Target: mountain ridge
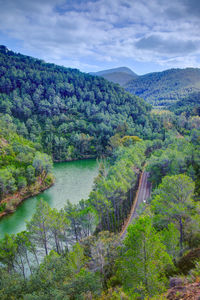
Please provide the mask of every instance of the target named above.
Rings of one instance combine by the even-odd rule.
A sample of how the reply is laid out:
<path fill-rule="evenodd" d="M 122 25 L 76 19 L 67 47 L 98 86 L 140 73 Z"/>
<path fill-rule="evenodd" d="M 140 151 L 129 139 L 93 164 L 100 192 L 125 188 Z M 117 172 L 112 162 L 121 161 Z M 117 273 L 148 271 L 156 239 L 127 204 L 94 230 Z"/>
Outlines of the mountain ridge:
<path fill-rule="evenodd" d="M 104 70 L 98 72 L 94 72 L 88 73 L 94 76 L 99 76 L 104 78 L 108 80 L 109 81 L 120 84 L 122 87 L 126 84 L 131 80 L 139 76 L 130 69 L 131 68 L 125 67 L 118 67 L 116 68 Z"/>
<path fill-rule="evenodd" d="M 119 126 L 126 124 L 132 134 L 143 137 L 145 132 L 144 128 L 151 118 L 149 112 L 151 107 L 141 99 L 128 93 L 120 86 L 110 82 L 102 78 L 83 73 L 78 70 L 47 63 L 41 60 L 10 51 L 6 47 L 0 46 L 0 113 L 9 114 L 13 119 L 17 127 L 17 133 L 35 142 L 40 143 L 47 154 L 52 155 L 54 161 L 61 161 L 72 160 L 81 158 L 96 157 L 106 153 L 109 140 L 116 132 Z M 155 130 L 151 129 L 152 135 Z"/>
<path fill-rule="evenodd" d="M 99 74 L 99 75 L 112 73 L 115 72 L 122 72 L 132 75 L 139 76 L 129 68 L 124 66 L 122 67 L 118 67 L 109 69 L 101 70 L 103 71 L 94 72 L 90 72 L 90 74 Z"/>
<path fill-rule="evenodd" d="M 173 104 L 173 103 L 186 97 L 195 92 L 200 92 L 200 68 L 187 68 L 183 69 L 177 68 L 173 68 L 160 72 L 154 72 L 143 75 L 136 78 L 128 82 L 124 87 L 127 91 L 138 96 L 142 98 L 149 103 L 156 105 L 167 106 Z"/>
<path fill-rule="evenodd" d="M 172 105 L 178 101 L 183 101 L 188 97 L 193 96 L 194 93 L 200 93 L 200 69 L 191 67 L 185 68 L 173 68 L 158 72 L 151 72 L 143 75 L 139 75 L 135 74 L 132 70 L 126 67 L 120 67 L 118 68 L 105 70 L 90 74 L 102 77 L 109 81 L 114 82 L 119 84 L 127 91 L 133 94 L 142 98 L 147 102 L 155 106 L 163 106 L 163 107 Z"/>

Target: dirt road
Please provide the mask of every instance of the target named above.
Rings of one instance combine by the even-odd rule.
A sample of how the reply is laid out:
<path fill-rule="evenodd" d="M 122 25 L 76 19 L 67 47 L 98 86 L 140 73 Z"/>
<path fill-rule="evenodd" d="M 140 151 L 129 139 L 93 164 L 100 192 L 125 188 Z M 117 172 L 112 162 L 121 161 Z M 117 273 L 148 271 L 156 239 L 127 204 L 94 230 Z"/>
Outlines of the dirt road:
<path fill-rule="evenodd" d="M 124 238 L 127 232 L 127 228 L 130 223 L 131 225 L 132 220 L 137 216 L 137 210 L 141 203 L 146 202 L 146 200 L 150 197 L 151 191 L 151 185 L 149 181 L 148 182 L 149 173 L 147 172 L 143 172 L 141 175 L 140 179 L 137 193 L 134 200 L 130 214 L 120 234 L 121 239 L 125 239 Z"/>

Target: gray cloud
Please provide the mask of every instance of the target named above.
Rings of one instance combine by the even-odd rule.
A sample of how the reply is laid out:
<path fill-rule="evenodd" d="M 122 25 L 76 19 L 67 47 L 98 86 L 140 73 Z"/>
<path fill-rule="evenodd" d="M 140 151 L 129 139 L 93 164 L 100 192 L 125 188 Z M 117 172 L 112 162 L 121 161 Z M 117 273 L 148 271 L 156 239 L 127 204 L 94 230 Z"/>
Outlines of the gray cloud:
<path fill-rule="evenodd" d="M 186 41 L 177 39 L 163 39 L 162 37 L 154 35 L 151 35 L 151 36 L 143 38 L 136 42 L 135 46 L 140 49 L 155 51 L 159 53 L 168 54 L 173 54 L 177 55 L 188 54 L 195 51 L 199 48 L 199 42 L 196 42 L 189 40 Z"/>
<path fill-rule="evenodd" d="M 193 22 L 195 22 L 195 21 L 199 22 L 200 10 L 200 1 L 198 0 L 173 0 L 173 2 L 169 5 L 171 6 L 166 6 L 165 13 L 167 17 L 172 19 L 176 19 L 177 21 L 182 20 Z M 196 17 L 196 21 L 195 19 Z"/>
<path fill-rule="evenodd" d="M 200 15 L 200 1 L 198 0 L 183 0 L 183 4 L 185 5 L 186 11 L 189 15 L 193 15 L 199 17 Z"/>
<path fill-rule="evenodd" d="M 199 33 L 200 21 L 197 17 L 200 9 L 200 2 L 196 0 L 174 0 L 172 4 L 165 0 L 151 0 L 147 1 L 135 0 L 72 0 L 36 0 L 32 1 L 22 0 L 0 0 L 0 30 L 3 34 L 22 42 L 24 49 L 46 60 L 74 67 L 82 68 L 88 70 L 93 68 L 90 64 L 94 64 L 95 69 L 98 65 L 98 63 L 104 61 L 120 63 L 121 58 L 145 62 L 152 62 L 163 66 L 164 65 L 168 66 L 173 63 L 180 65 L 187 63 L 190 65 L 196 65 L 197 57 L 200 51 L 200 40 Z"/>

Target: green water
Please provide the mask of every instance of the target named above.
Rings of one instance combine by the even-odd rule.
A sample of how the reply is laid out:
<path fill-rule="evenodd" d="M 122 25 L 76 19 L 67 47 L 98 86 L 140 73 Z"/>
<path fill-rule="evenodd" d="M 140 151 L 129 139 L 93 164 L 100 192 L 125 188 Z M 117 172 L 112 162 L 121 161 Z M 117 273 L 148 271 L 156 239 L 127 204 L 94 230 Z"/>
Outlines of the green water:
<path fill-rule="evenodd" d="M 26 221 L 30 220 L 35 210 L 37 201 L 42 198 L 49 203 L 50 206 L 55 208 L 60 209 L 65 205 L 67 198 L 73 203 L 78 203 L 79 200 L 87 198 L 92 188 L 93 182 L 94 177 L 98 174 L 98 164 L 96 160 L 91 159 L 89 160 L 81 160 L 72 162 L 68 162 L 58 163 L 54 164 L 53 172 L 56 180 L 54 185 L 50 188 L 42 193 L 34 197 L 32 197 L 26 200 L 17 208 L 16 212 L 11 215 L 4 217 L 0 222 L 0 235 L 1 239 L 5 234 L 17 233 L 21 231 L 26 229 Z"/>

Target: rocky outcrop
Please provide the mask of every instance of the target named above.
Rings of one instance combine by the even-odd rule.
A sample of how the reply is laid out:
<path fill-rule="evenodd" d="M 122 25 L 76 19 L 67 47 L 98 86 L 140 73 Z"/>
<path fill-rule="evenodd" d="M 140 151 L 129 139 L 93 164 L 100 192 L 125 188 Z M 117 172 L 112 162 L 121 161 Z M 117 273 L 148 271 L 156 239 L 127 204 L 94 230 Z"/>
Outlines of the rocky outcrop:
<path fill-rule="evenodd" d="M 200 282 L 196 282 L 194 283 L 183 285 L 178 284 L 178 286 L 176 286 L 167 291 L 166 299 L 171 300 L 200 300 Z"/>

